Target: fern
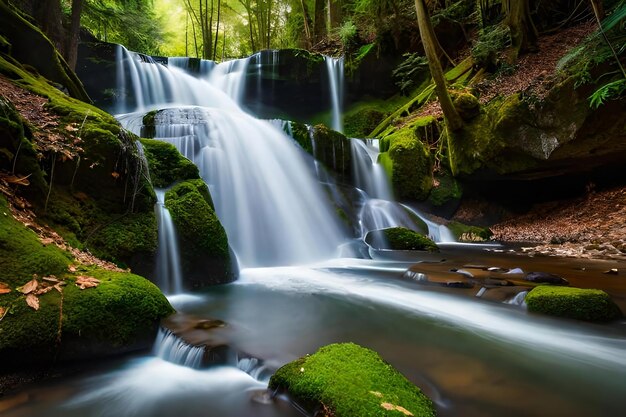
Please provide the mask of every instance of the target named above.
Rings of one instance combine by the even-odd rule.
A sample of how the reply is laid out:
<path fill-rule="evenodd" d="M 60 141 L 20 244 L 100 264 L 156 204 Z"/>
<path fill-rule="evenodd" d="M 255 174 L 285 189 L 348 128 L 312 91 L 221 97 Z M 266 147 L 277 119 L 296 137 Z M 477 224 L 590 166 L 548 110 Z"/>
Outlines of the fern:
<path fill-rule="evenodd" d="M 622 78 L 611 82 L 599 88 L 589 97 L 590 103 L 590 108 L 597 108 L 604 104 L 607 100 L 615 99 L 621 97 L 626 91 L 626 79 Z"/>

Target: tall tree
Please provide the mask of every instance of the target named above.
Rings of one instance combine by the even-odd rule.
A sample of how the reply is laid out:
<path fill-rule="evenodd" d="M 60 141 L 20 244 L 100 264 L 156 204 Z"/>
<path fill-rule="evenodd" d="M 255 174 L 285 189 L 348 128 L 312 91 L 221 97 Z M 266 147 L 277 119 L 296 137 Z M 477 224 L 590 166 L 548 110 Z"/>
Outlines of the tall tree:
<path fill-rule="evenodd" d="M 463 127 L 463 122 L 456 109 L 447 90 L 446 83 L 443 71 L 438 55 L 437 45 L 438 45 L 430 17 L 426 6 L 424 0 L 415 0 L 415 6 L 420 34 L 426 57 L 428 60 L 429 68 L 435 84 L 435 88 L 442 110 L 447 121 L 447 125 L 450 130 L 454 131 Z"/>
<path fill-rule="evenodd" d="M 80 32 L 80 24 L 83 7 L 83 0 L 72 0 L 70 28 L 67 38 L 66 47 L 66 59 L 68 64 L 72 70 L 75 70 L 76 66 L 78 51 L 78 44 Z"/>
<path fill-rule="evenodd" d="M 327 0 L 314 0 L 314 42 L 320 42 L 325 35 L 327 31 L 326 26 L 326 17 L 324 11 L 324 7 Z"/>
<path fill-rule="evenodd" d="M 510 29 L 512 44 L 512 51 L 510 59 L 513 63 L 517 58 L 519 53 L 534 49 L 536 45 L 538 37 L 538 32 L 531 17 L 530 11 L 529 0 L 504 0 L 502 3 L 506 13 L 506 17 L 504 22 Z"/>
<path fill-rule="evenodd" d="M 221 10 L 221 0 L 216 0 L 218 1 L 217 6 L 217 12 L 216 27 L 214 44 L 213 51 L 213 56 L 212 58 L 214 62 L 216 60 L 216 56 L 218 44 L 219 31 Z"/>
<path fill-rule="evenodd" d="M 312 36 L 311 29 L 312 21 L 309 13 L 307 4 L 306 0 L 300 0 L 301 7 L 302 11 L 303 24 L 304 28 L 305 42 L 306 47 L 309 48 L 312 46 Z"/>

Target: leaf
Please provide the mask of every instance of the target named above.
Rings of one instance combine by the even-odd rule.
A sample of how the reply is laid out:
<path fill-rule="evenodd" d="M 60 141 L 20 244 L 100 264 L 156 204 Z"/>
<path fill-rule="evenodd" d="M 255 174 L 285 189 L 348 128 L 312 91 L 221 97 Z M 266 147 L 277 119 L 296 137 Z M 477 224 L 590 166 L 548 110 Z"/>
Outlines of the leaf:
<path fill-rule="evenodd" d="M 72 265 L 71 264 L 68 268 L 69 272 L 73 272 L 71 273 L 77 272 L 77 270 L 76 266 Z"/>
<path fill-rule="evenodd" d="M 24 294 L 28 294 L 32 292 L 37 288 L 38 284 L 37 278 L 33 278 L 33 279 L 20 288 L 17 289 Z"/>
<path fill-rule="evenodd" d="M 11 290 L 8 285 L 8 284 L 1 282 L 0 283 L 0 294 L 6 294 L 11 292 Z"/>
<path fill-rule="evenodd" d="M 97 279 L 93 277 L 85 276 L 78 276 L 76 280 L 76 285 L 82 290 L 86 289 L 87 288 L 97 287 L 99 285 L 100 281 Z"/>
<path fill-rule="evenodd" d="M 4 307 L 0 306 L 0 319 L 5 315 L 6 309 Z"/>
<path fill-rule="evenodd" d="M 51 275 L 47 277 L 43 277 L 42 279 L 49 282 L 58 283 L 59 281 L 60 280 L 53 275 Z"/>
<path fill-rule="evenodd" d="M 120 174 L 116 172 L 112 172 L 111 175 L 114 179 L 116 179 L 120 177 Z"/>
<path fill-rule="evenodd" d="M 39 310 L 39 299 L 33 294 L 28 294 L 26 297 L 26 303 L 32 308 L 36 310 Z"/>

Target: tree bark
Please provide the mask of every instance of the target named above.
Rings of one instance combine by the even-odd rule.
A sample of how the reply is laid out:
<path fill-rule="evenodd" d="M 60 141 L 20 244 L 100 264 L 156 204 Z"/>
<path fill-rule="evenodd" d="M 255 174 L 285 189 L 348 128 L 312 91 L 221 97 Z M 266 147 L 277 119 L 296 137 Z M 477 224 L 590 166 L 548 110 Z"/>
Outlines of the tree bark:
<path fill-rule="evenodd" d="M 508 4 L 505 0 L 502 4 L 509 8 L 504 22 L 509 28 L 511 33 L 512 47 L 512 52 L 510 59 L 512 63 L 516 61 L 519 53 L 535 49 L 538 37 L 538 33 L 530 15 L 530 8 L 528 0 L 508 0 Z"/>
<path fill-rule="evenodd" d="M 71 17 L 71 21 L 69 35 L 67 39 L 66 54 L 66 59 L 69 66 L 73 71 L 76 69 L 78 44 L 80 32 L 80 23 L 83 5 L 83 0 L 72 0 Z"/>
<path fill-rule="evenodd" d="M 42 30 L 48 37 L 59 51 L 63 54 L 65 49 L 64 38 L 64 33 L 62 23 L 62 19 L 61 4 L 60 0 L 45 0 L 39 6 L 34 8 L 34 16 Z"/>
<path fill-rule="evenodd" d="M 216 57 L 217 49 L 218 45 L 219 29 L 220 22 L 221 6 L 221 0 L 218 0 L 217 9 L 217 18 L 216 25 L 215 38 L 213 52 L 213 61 L 215 61 Z"/>
<path fill-rule="evenodd" d="M 431 74 L 435 84 L 435 88 L 442 110 L 447 121 L 448 128 L 452 131 L 458 130 L 463 127 L 463 122 L 456 109 L 447 90 L 445 78 L 438 56 L 437 47 L 437 42 L 428 11 L 423 0 L 415 0 L 415 5 L 420 35 Z"/>
<path fill-rule="evenodd" d="M 311 35 L 311 27 L 312 21 L 305 0 L 300 0 L 302 11 L 303 21 L 304 25 L 305 45 L 307 49 L 311 47 L 312 40 Z"/>
<path fill-rule="evenodd" d="M 326 34 L 326 20 L 325 16 L 324 11 L 325 0 L 315 0 L 314 5 L 314 42 L 320 42 Z"/>

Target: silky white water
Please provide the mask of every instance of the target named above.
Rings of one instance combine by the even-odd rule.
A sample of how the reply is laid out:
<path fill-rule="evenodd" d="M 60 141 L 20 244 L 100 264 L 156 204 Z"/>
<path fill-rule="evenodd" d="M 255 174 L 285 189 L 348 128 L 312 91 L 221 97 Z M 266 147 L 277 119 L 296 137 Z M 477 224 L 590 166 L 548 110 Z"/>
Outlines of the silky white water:
<path fill-rule="evenodd" d="M 331 128 L 339 132 L 343 132 L 343 118 L 342 114 L 343 110 L 344 80 L 344 57 L 336 58 L 325 56 L 325 60 L 329 82 L 331 103 L 332 107 L 332 119 Z"/>
<path fill-rule="evenodd" d="M 158 229 L 158 251 L 156 261 L 156 280 L 159 287 L 166 295 L 181 293 L 183 288 L 182 281 L 182 271 L 180 261 L 180 255 L 176 230 L 169 211 L 165 206 L 165 190 L 161 189 L 154 189 L 157 197 L 156 210 Z"/>

